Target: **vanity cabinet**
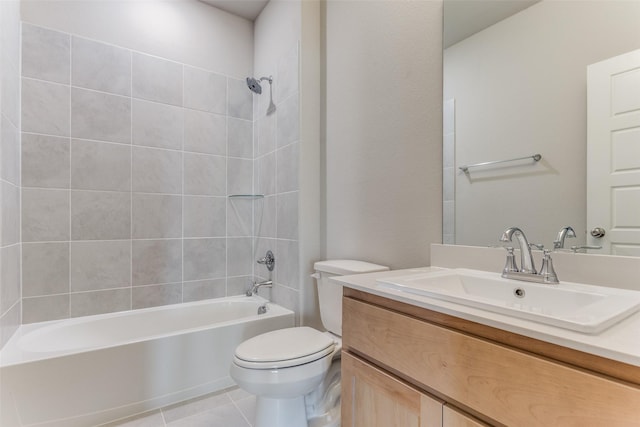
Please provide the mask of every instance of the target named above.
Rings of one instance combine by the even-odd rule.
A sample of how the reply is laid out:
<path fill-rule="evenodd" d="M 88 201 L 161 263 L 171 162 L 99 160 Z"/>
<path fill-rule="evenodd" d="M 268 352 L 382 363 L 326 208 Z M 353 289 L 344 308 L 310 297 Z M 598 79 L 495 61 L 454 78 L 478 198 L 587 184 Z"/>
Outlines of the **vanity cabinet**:
<path fill-rule="evenodd" d="M 352 289 L 346 288 L 343 303 L 343 401 L 342 406 L 343 426 L 390 426 L 399 427 L 504 425 L 509 426 L 640 426 L 640 368 L 547 343 Z"/>
<path fill-rule="evenodd" d="M 444 402 L 397 378 L 358 357 L 348 353 L 342 353 L 342 427 L 349 427 L 473 427 L 486 427 L 486 425 L 444 405 Z"/>

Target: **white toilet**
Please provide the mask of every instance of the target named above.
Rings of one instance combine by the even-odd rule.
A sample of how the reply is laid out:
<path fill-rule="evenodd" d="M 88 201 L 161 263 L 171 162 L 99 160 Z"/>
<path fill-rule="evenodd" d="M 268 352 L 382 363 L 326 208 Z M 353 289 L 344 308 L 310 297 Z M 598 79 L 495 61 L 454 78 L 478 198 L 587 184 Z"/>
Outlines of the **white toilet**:
<path fill-rule="evenodd" d="M 328 280 L 332 276 L 385 271 L 388 267 L 355 260 L 334 260 L 314 263 L 322 323 L 329 332 L 323 332 L 307 327 L 297 327 L 278 330 L 259 335 L 244 342 L 237 347 L 229 373 L 239 387 L 257 396 L 255 427 L 338 427 L 340 423 L 340 359 L 342 324 L 342 286 Z"/>

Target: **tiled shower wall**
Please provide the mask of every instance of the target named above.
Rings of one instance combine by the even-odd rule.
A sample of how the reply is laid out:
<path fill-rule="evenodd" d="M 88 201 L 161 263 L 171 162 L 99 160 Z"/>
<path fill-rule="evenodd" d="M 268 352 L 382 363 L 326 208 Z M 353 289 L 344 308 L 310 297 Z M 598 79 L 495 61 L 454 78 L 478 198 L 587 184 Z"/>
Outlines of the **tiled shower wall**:
<path fill-rule="evenodd" d="M 253 219 L 251 203 L 245 200 L 229 201 L 226 195 L 253 193 L 253 137 L 252 96 L 241 76 L 231 77 L 92 40 L 24 23 L 22 51 L 22 258 L 23 270 L 22 289 L 23 323 L 110 312 L 238 294 L 245 288 L 253 273 Z"/>
<path fill-rule="evenodd" d="M 20 79 L 19 75 L 20 65 L 20 29 L 19 1 L 0 1 L 0 161 L 0 308 L 0 349 L 4 345 L 20 324 L 21 301 L 20 288 L 20 131 Z"/>
<path fill-rule="evenodd" d="M 266 114 L 271 97 L 268 83 L 263 83 L 263 94 L 255 97 L 254 109 L 255 125 L 255 190 L 266 197 L 254 201 L 255 226 L 257 241 L 256 256 L 261 258 L 268 249 L 272 250 L 276 259 L 276 263 L 273 277 L 276 283 L 271 292 L 273 301 L 297 312 L 299 307 L 300 280 L 299 275 L 298 230 L 299 168 L 299 50 L 297 40 L 283 56 L 274 59 L 272 64 L 266 64 L 262 68 L 269 71 L 268 75 L 273 75 L 273 90 L 272 94 L 276 110 L 274 114 Z M 257 266 L 254 273 L 261 278 L 267 278 L 268 274 L 263 266 Z"/>

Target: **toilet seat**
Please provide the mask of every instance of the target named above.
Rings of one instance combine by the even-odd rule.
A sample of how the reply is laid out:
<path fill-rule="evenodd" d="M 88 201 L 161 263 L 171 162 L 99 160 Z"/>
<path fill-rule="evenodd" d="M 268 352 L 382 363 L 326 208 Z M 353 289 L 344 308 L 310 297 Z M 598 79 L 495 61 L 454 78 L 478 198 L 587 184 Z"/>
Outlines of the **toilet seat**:
<path fill-rule="evenodd" d="M 237 347 L 234 357 L 234 363 L 241 367 L 252 369 L 277 369 L 294 367 L 315 361 L 333 353 L 337 343 L 328 335 L 308 327 L 293 327 L 265 333 L 247 340 Z"/>

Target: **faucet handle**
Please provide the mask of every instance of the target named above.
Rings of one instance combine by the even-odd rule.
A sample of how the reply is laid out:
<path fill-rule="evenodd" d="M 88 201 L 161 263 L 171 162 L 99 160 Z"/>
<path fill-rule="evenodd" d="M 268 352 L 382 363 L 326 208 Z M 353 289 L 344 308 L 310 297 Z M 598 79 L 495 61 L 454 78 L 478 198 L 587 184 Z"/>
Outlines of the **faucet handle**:
<path fill-rule="evenodd" d="M 559 283 L 558 278 L 553 266 L 551 255 L 551 250 L 545 249 L 543 253 L 543 258 L 541 270 L 538 274 L 543 277 L 544 283 L 550 283 L 555 284 Z"/>
<path fill-rule="evenodd" d="M 265 257 L 261 258 L 256 261 L 259 264 L 264 264 L 270 272 L 274 270 L 275 260 L 273 252 L 269 249 L 266 253 Z"/>
<path fill-rule="evenodd" d="M 505 266 L 503 270 L 503 275 L 507 274 L 508 273 L 518 272 L 519 271 L 515 260 L 514 249 L 513 247 L 506 247 L 507 253 L 506 263 Z"/>
<path fill-rule="evenodd" d="M 544 244 L 530 243 L 529 242 L 529 246 L 531 249 L 535 248 L 539 250 L 544 250 Z"/>

